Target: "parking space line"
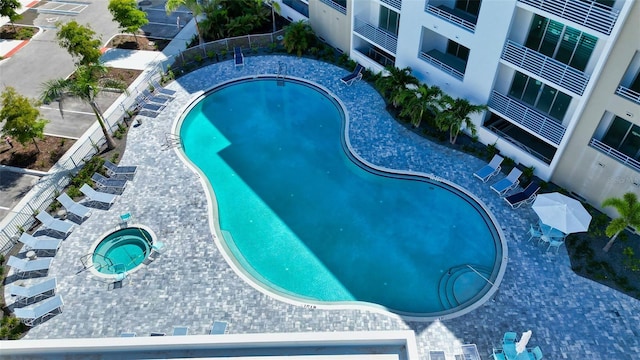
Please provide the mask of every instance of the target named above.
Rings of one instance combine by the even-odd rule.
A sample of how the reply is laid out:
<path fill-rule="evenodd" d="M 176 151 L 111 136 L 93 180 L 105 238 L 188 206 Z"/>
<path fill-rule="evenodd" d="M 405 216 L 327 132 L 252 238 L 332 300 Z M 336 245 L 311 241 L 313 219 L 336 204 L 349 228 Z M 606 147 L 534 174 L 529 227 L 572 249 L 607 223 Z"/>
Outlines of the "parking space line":
<path fill-rule="evenodd" d="M 69 110 L 64 110 L 65 113 L 86 114 L 84 115 L 96 115 L 92 112 L 79 111 Z M 40 106 L 41 109 L 58 111 L 60 110 L 57 108 L 53 108 L 45 106 Z"/>

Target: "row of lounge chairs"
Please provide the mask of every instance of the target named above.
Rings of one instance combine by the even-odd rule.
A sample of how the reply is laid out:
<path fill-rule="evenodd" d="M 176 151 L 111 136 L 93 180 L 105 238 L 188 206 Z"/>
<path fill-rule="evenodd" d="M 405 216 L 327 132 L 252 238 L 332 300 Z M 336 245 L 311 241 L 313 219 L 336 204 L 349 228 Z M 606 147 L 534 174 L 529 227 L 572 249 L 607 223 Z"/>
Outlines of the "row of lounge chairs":
<path fill-rule="evenodd" d="M 498 193 L 513 209 L 517 208 L 525 204 L 531 204 L 535 199 L 537 193 L 540 189 L 540 185 L 534 181 L 530 182 L 524 190 L 509 196 L 504 196 L 510 191 L 516 188 L 520 182 L 519 178 L 523 174 L 520 169 L 514 167 L 506 177 L 491 185 L 491 189 Z M 496 153 L 489 163 L 478 170 L 473 175 L 485 183 L 491 178 L 500 173 L 502 161 L 505 159 Z"/>
<path fill-rule="evenodd" d="M 135 99 L 133 111 L 136 111 L 140 114 L 148 117 L 155 118 L 166 106 L 170 101 L 174 99 L 176 91 L 163 88 L 154 78 L 150 82 L 150 88 L 153 88 L 153 92 L 148 89 L 143 90 Z"/>

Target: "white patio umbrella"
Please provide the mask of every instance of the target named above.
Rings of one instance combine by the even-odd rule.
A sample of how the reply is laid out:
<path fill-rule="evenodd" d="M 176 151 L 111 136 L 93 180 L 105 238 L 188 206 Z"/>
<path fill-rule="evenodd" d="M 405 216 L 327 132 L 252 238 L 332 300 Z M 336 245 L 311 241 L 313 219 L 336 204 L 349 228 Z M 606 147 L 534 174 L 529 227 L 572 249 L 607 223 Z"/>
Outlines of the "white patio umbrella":
<path fill-rule="evenodd" d="M 579 201 L 559 193 L 555 192 L 554 193 L 542 194 L 538 195 L 533 203 L 532 207 L 540 219 L 542 223 L 561 231 L 566 234 L 587 231 L 592 217 L 582 205 Z"/>
<path fill-rule="evenodd" d="M 520 340 L 516 344 L 516 350 L 517 354 L 519 354 L 525 351 L 528 343 L 532 335 L 532 331 L 530 329 L 529 331 L 523 332 Z"/>

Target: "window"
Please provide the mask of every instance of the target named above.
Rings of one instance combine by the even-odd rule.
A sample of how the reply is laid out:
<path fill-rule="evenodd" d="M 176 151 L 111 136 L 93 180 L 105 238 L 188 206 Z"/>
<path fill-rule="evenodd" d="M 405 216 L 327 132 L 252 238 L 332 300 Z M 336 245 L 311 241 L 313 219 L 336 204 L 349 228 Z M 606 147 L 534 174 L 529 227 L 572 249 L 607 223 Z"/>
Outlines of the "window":
<path fill-rule="evenodd" d="M 597 38 L 570 27 L 565 27 L 562 23 L 548 19 L 539 15 L 535 15 L 532 22 L 525 46 L 532 49 L 581 71 L 584 71 L 597 42 Z"/>
<path fill-rule="evenodd" d="M 606 144 L 628 156 L 637 160 L 640 160 L 640 126 L 636 125 L 616 116 L 613 121 L 607 132 L 602 140 L 602 142 Z"/>
<path fill-rule="evenodd" d="M 308 18 L 309 16 L 308 4 L 305 3 L 300 0 L 283 0 L 283 3 L 293 9 L 297 12 L 303 15 Z"/>
<path fill-rule="evenodd" d="M 639 93 L 640 93 L 640 73 L 638 73 L 635 78 L 631 85 L 629 86 L 629 90 L 630 89 Z"/>
<path fill-rule="evenodd" d="M 468 61 L 469 54 L 470 50 L 467 48 L 453 41 L 449 40 L 448 41 L 447 48 L 446 53 L 447 53 L 456 57 L 466 62 Z"/>
<path fill-rule="evenodd" d="M 455 8 L 476 16 L 478 16 L 480 8 L 481 2 L 481 0 L 456 0 L 455 4 Z"/>
<path fill-rule="evenodd" d="M 399 14 L 392 10 L 383 6 L 380 6 L 379 27 L 384 30 L 394 35 L 398 36 L 399 18 Z"/>
<path fill-rule="evenodd" d="M 541 112 L 561 122 L 565 115 L 571 101 L 571 97 L 550 86 L 517 71 L 513 79 L 511 87 L 509 91 L 509 96 L 519 100 L 531 106 Z"/>

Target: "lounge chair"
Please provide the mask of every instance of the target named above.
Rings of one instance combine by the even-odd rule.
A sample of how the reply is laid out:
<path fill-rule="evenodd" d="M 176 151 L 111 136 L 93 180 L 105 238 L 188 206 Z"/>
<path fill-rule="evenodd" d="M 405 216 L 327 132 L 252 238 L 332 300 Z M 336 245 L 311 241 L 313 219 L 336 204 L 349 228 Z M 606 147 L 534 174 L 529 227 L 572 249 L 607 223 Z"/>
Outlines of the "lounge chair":
<path fill-rule="evenodd" d="M 157 332 L 152 332 L 151 331 L 150 336 L 163 336 L 167 335 L 165 333 Z"/>
<path fill-rule="evenodd" d="M 106 159 L 103 165 L 107 172 L 107 175 L 115 179 L 123 179 L 132 180 L 137 170 L 137 166 L 119 166 L 113 163 Z"/>
<path fill-rule="evenodd" d="M 187 335 L 188 331 L 188 327 L 186 326 L 174 326 L 173 331 L 173 335 L 176 336 L 180 336 Z"/>
<path fill-rule="evenodd" d="M 225 334 L 228 323 L 224 321 L 214 321 L 214 322 L 211 329 L 210 334 L 215 335 L 221 334 Z"/>
<path fill-rule="evenodd" d="M 362 76 L 362 72 L 364 69 L 363 65 L 357 64 L 355 68 L 352 73 L 340 79 L 345 84 L 349 86 L 353 84 L 352 83 L 361 79 L 363 75 Z"/>
<path fill-rule="evenodd" d="M 154 95 L 150 90 L 146 89 L 145 89 L 141 92 L 145 97 L 145 98 L 148 103 L 154 103 L 166 105 L 167 104 L 173 99 L 171 98 L 166 96 L 160 95 Z"/>
<path fill-rule="evenodd" d="M 81 222 L 91 215 L 91 210 L 85 206 L 74 201 L 66 193 L 62 193 L 61 195 L 57 197 L 57 201 L 59 201 L 66 210 L 68 215 L 74 216 L 76 218 Z"/>
<path fill-rule="evenodd" d="M 522 191 L 514 194 L 503 198 L 513 209 L 520 207 L 524 204 L 528 204 L 532 203 L 535 199 L 537 193 L 540 189 L 540 185 L 537 182 L 533 181 Z"/>
<path fill-rule="evenodd" d="M 235 67 L 244 66 L 244 57 L 240 47 L 235 47 L 234 50 L 234 55 Z"/>
<path fill-rule="evenodd" d="M 95 190 L 88 185 L 84 183 L 80 190 L 87 198 L 91 202 L 103 205 L 107 209 L 116 201 L 117 195 L 100 192 Z"/>
<path fill-rule="evenodd" d="M 42 322 L 55 315 L 54 311 L 59 310 L 62 312 L 63 302 L 61 295 L 57 295 L 48 299 L 47 299 L 28 307 L 18 308 L 14 309 L 15 316 L 21 320 L 26 326 L 32 326 L 39 322 Z"/>
<path fill-rule="evenodd" d="M 134 332 L 122 332 L 120 335 L 120 337 L 136 337 L 136 333 Z"/>
<path fill-rule="evenodd" d="M 47 236 L 43 236 L 35 237 L 24 232 L 20 237 L 18 241 L 22 243 L 26 246 L 28 250 L 41 251 L 47 253 L 55 254 L 59 248 L 62 242 L 62 239 L 52 238 Z"/>
<path fill-rule="evenodd" d="M 36 218 L 41 222 L 45 232 L 51 232 L 59 234 L 65 237 L 69 235 L 73 231 L 74 225 L 73 223 L 53 218 L 52 216 L 45 211 L 37 213 Z"/>
<path fill-rule="evenodd" d="M 26 305 L 37 302 L 45 298 L 55 295 L 56 285 L 57 285 L 55 276 L 39 283 L 33 284 L 29 286 L 20 286 L 13 284 L 7 286 L 8 293 L 12 296 L 16 296 L 15 302 L 19 304 Z"/>
<path fill-rule="evenodd" d="M 154 92 L 158 92 L 159 94 L 158 95 L 168 96 L 173 98 L 175 96 L 176 92 L 176 91 L 164 88 L 157 80 L 153 79 L 152 79 L 150 83 L 150 85 L 154 87 Z"/>
<path fill-rule="evenodd" d="M 127 184 L 127 180 L 121 179 L 114 179 L 105 177 L 97 172 L 92 175 L 92 179 L 95 183 L 99 191 L 107 193 L 116 194 L 121 195 L 125 188 Z"/>
<path fill-rule="evenodd" d="M 522 171 L 514 167 L 509 174 L 504 178 L 493 184 L 490 188 L 497 192 L 500 196 L 504 196 L 507 192 L 513 189 L 518 186 L 519 182 L 519 178 L 522 173 Z"/>
<path fill-rule="evenodd" d="M 473 175 L 478 178 L 483 182 L 487 182 L 491 177 L 499 173 L 501 169 L 501 164 L 503 160 L 501 156 L 496 154 L 489 163 L 474 173 Z"/>
<path fill-rule="evenodd" d="M 446 360 L 446 356 L 444 351 L 438 350 L 433 350 L 429 352 L 429 359 L 432 360 Z"/>
<path fill-rule="evenodd" d="M 11 256 L 7 262 L 7 265 L 13 268 L 17 277 L 23 278 L 27 277 L 29 274 L 46 275 L 53 259 L 49 257 L 40 258 L 32 260 L 23 259 Z"/>

